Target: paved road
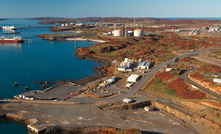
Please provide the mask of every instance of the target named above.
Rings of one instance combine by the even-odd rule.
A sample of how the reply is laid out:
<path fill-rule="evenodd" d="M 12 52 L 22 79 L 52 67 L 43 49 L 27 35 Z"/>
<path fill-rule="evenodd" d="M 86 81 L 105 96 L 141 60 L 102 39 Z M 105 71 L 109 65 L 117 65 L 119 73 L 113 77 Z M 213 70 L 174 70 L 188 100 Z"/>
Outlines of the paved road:
<path fill-rule="evenodd" d="M 195 58 L 204 62 L 207 62 L 213 64 L 217 66 L 220 66 L 221 68 L 221 61 L 219 60 L 214 59 L 206 57 L 200 56 L 193 56 L 193 58 Z"/>
<path fill-rule="evenodd" d="M 221 96 L 211 91 L 210 91 L 207 89 L 192 81 L 187 78 L 187 75 L 192 71 L 196 70 L 198 67 L 193 65 L 189 65 L 188 63 L 188 65 L 193 67 L 191 70 L 187 71 L 180 76 L 180 78 L 184 80 L 186 82 L 195 86 L 200 90 L 206 93 L 219 99 L 221 99 Z"/>
<path fill-rule="evenodd" d="M 130 97 L 137 93 L 146 82 L 159 70 L 165 66 L 166 66 L 174 62 L 174 59 L 170 59 L 170 60 L 164 62 L 156 66 L 149 71 L 144 77 L 144 78 L 141 79 L 134 87 L 130 89 L 130 91 L 122 95 L 117 96 L 117 97 L 105 99 L 101 99 L 104 101 L 110 102 L 114 102 L 124 99 L 122 98 Z M 206 53 L 209 51 L 205 51 L 201 52 L 193 52 L 179 56 L 181 58 L 189 56 L 195 56 L 200 54 L 201 53 Z"/>
<path fill-rule="evenodd" d="M 170 60 L 164 62 L 152 68 L 137 84 L 127 92 L 118 96 L 110 98 L 98 99 L 83 97 L 79 98 L 77 97 L 75 101 L 83 103 L 88 102 L 92 103 L 100 101 L 104 101 L 109 103 L 113 103 L 114 102 L 119 101 L 127 97 L 131 97 L 135 95 L 148 80 L 159 70 L 165 66 L 166 66 L 174 62 L 174 59 L 170 59 Z M 206 50 L 202 51 L 198 51 L 192 52 L 179 56 L 181 58 L 189 56 L 196 56 L 200 54 L 201 53 L 206 53 L 210 52 L 209 50 Z M 205 89 L 206 88 L 201 87 L 202 90 L 209 94 L 217 97 L 220 98 L 220 96 Z M 189 83 L 193 85 L 197 85 L 196 84 L 190 81 L 186 78 L 185 79 L 183 75 L 183 79 L 187 81 Z M 199 86 L 200 85 L 196 86 L 199 87 Z"/>

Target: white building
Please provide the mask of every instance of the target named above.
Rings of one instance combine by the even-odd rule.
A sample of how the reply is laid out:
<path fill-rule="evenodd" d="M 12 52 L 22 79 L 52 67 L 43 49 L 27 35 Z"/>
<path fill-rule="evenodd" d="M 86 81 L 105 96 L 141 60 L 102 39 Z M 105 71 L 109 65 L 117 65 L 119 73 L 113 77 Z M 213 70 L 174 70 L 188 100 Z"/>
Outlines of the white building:
<path fill-rule="evenodd" d="M 132 83 L 128 83 L 124 86 L 126 87 L 130 87 L 134 84 Z"/>
<path fill-rule="evenodd" d="M 115 78 L 111 78 L 103 82 L 105 83 L 109 83 L 110 84 L 114 82 L 115 80 Z"/>
<path fill-rule="evenodd" d="M 124 66 L 119 66 L 118 69 L 118 71 L 126 71 L 126 67 Z"/>
<path fill-rule="evenodd" d="M 150 62 L 148 61 L 143 61 L 138 65 L 138 69 L 149 69 L 150 67 Z"/>
<path fill-rule="evenodd" d="M 128 98 L 127 98 L 123 99 L 124 104 L 125 103 L 129 103 L 133 101 L 132 100 Z"/>
<path fill-rule="evenodd" d="M 221 79 L 219 78 L 215 78 L 214 77 L 213 82 L 221 84 Z"/>
<path fill-rule="evenodd" d="M 129 82 L 132 82 L 133 83 L 137 82 L 138 78 L 139 80 L 139 75 L 135 74 L 131 75 L 127 78 L 128 83 Z"/>
<path fill-rule="evenodd" d="M 154 111 L 153 108 L 151 108 L 147 106 L 143 108 L 145 109 L 144 110 L 148 112 L 153 111 Z"/>

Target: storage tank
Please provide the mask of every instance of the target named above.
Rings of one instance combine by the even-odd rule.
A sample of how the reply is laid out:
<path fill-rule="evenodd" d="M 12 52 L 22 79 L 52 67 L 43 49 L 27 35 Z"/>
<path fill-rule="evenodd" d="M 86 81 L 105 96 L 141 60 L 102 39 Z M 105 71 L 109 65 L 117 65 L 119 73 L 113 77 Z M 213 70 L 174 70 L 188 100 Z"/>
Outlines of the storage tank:
<path fill-rule="evenodd" d="M 113 35 L 116 36 L 123 36 L 123 31 L 120 29 L 116 29 L 115 31 L 114 29 Z"/>
<path fill-rule="evenodd" d="M 134 32 L 134 36 L 137 37 L 144 36 L 144 31 L 141 29 L 135 29 Z"/>
<path fill-rule="evenodd" d="M 123 66 L 126 67 L 126 63 L 123 63 Z"/>
<path fill-rule="evenodd" d="M 125 58 L 125 61 L 126 63 L 129 62 L 129 58 Z"/>
<path fill-rule="evenodd" d="M 131 63 L 129 63 L 131 62 L 127 63 L 127 67 L 130 68 L 131 67 Z"/>

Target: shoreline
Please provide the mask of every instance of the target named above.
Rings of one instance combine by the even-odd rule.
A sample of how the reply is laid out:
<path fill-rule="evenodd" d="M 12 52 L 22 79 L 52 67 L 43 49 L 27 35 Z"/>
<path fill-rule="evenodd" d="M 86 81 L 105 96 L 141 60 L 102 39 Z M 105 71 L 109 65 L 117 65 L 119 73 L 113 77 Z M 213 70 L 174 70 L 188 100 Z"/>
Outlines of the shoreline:
<path fill-rule="evenodd" d="M 79 54 L 80 50 L 80 48 L 76 48 L 75 52 L 73 54 L 79 58 L 76 59 L 83 59 L 81 60 L 85 59 L 94 61 L 98 63 L 100 63 L 103 65 L 99 67 L 94 67 L 92 68 L 93 70 L 97 75 L 93 76 L 88 76 L 84 79 L 79 80 L 75 83 L 82 85 L 86 85 L 90 82 L 97 81 L 95 80 L 100 79 L 108 76 L 106 75 L 108 74 L 104 74 L 102 71 L 102 69 L 106 68 L 111 67 L 112 63 L 112 61 L 111 60 L 98 57 L 91 56 L 87 55 L 81 55 Z M 99 73 L 96 73 L 97 72 Z"/>
<path fill-rule="evenodd" d="M 87 41 L 94 42 L 103 43 L 107 41 L 93 39 L 85 38 L 67 38 L 64 40 L 71 41 Z"/>

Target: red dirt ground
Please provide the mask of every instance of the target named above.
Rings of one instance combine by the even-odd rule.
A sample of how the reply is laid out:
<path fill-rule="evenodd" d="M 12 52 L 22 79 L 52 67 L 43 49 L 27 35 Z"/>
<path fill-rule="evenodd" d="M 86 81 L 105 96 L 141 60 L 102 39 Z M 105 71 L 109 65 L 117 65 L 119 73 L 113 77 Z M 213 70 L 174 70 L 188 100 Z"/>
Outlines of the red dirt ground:
<path fill-rule="evenodd" d="M 157 78 L 163 80 L 161 81 L 166 82 L 170 79 L 174 77 L 174 76 L 175 75 L 170 72 L 164 72 L 166 71 L 163 72 L 156 75 Z"/>
<path fill-rule="evenodd" d="M 177 91 L 175 92 L 176 94 L 181 92 L 182 91 L 187 90 L 189 86 L 182 80 L 179 78 L 178 78 L 173 81 L 167 84 L 167 86 L 173 90 Z"/>
<path fill-rule="evenodd" d="M 191 91 L 187 91 L 182 93 L 178 93 L 177 96 L 178 97 L 186 99 L 202 99 L 206 97 L 206 94 L 200 91 L 196 90 L 189 90 Z"/>

